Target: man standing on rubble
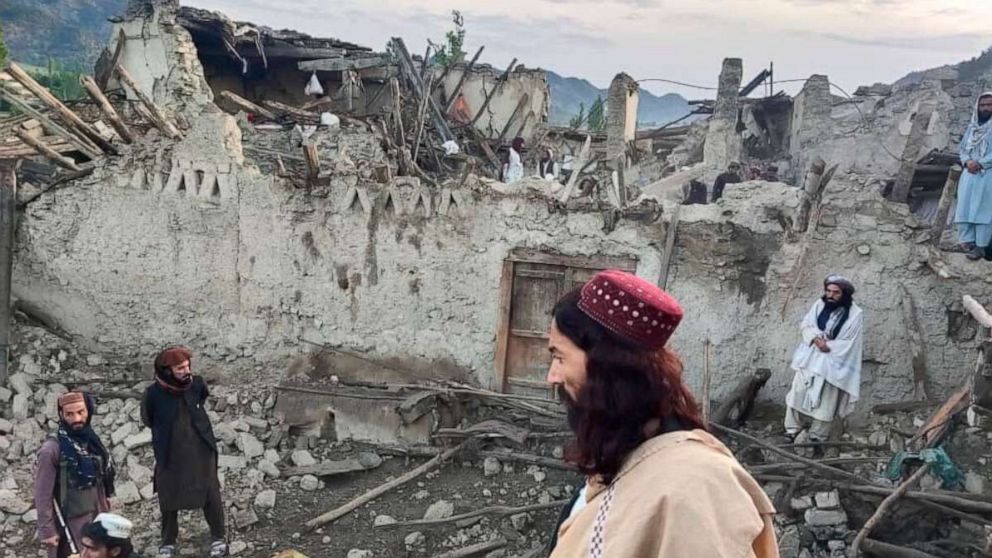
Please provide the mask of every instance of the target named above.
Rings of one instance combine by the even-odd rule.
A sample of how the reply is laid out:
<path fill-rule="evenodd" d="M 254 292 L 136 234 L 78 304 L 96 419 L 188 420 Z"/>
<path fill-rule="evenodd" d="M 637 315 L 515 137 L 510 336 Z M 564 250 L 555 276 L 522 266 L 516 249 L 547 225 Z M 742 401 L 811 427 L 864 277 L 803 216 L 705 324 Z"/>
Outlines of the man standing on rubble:
<path fill-rule="evenodd" d="M 706 431 L 693 396 L 682 379 L 682 363 L 666 344 L 684 314 L 677 301 L 652 283 L 622 271 L 610 270 L 599 273 L 579 288 L 565 295 L 555 306 L 549 332 L 550 367 L 547 380 L 563 401 L 575 440 L 565 455 L 588 479 L 572 504 L 564 510 L 552 544 L 551 558 L 623 557 L 654 558 L 744 557 L 771 558 L 779 557 L 772 518 L 776 511 L 759 485 L 743 468 L 722 443 Z"/>
<path fill-rule="evenodd" d="M 524 169 L 522 161 L 522 153 L 524 145 L 524 139 L 520 137 L 516 137 L 512 142 L 511 146 L 508 152 L 508 156 L 507 161 L 504 165 L 504 170 L 503 175 L 505 183 L 513 183 L 523 178 Z"/>
<path fill-rule="evenodd" d="M 142 404 L 142 420 L 152 431 L 152 443 L 156 462 L 154 484 L 162 514 L 160 558 L 170 558 L 176 555 L 176 543 L 178 536 L 178 510 L 202 509 L 209 528 L 212 540 L 209 552 L 211 558 L 225 556 L 228 550 L 218 474 L 217 443 L 204 405 L 209 394 L 205 381 L 191 372 L 191 352 L 184 347 L 169 347 L 159 353 L 154 362 L 155 382 L 147 388 Z"/>
<path fill-rule="evenodd" d="M 37 538 L 47 549 L 49 558 L 63 558 L 69 556 L 73 546 L 78 553 L 83 527 L 100 513 L 110 510 L 109 497 L 113 496 L 115 471 L 112 457 L 90 425 L 96 408 L 91 396 L 73 391 L 61 395 L 57 402 L 59 423 L 56 434 L 46 439 L 39 450 L 35 467 L 34 492 L 35 506 L 38 513 Z M 71 545 L 66 533 L 72 538 Z"/>
<path fill-rule="evenodd" d="M 961 176 L 958 190 L 955 220 L 958 226 L 959 241 L 967 251 L 967 257 L 972 260 L 983 258 L 992 238 L 992 156 L 992 150 L 989 143 L 992 138 L 992 92 L 985 92 L 979 96 L 971 121 L 962 138 L 959 148 L 960 159 L 965 171 Z"/>
<path fill-rule="evenodd" d="M 722 198 L 725 187 L 728 184 L 740 183 L 742 180 L 740 174 L 740 164 L 736 162 L 731 162 L 728 166 L 727 171 L 718 175 L 714 182 L 712 194 L 712 203 Z"/>
<path fill-rule="evenodd" d="M 855 288 L 851 281 L 839 275 L 831 274 L 824 281 L 824 295 L 813 304 L 801 323 L 802 341 L 794 353 L 791 366 L 795 373 L 791 388 L 786 397 L 787 408 L 785 419 L 786 436 L 793 442 L 800 433 L 806 421 L 810 422 L 808 437 L 813 443 L 828 439 L 834 418 L 850 414 L 859 396 L 863 347 L 863 312 L 853 300 Z"/>

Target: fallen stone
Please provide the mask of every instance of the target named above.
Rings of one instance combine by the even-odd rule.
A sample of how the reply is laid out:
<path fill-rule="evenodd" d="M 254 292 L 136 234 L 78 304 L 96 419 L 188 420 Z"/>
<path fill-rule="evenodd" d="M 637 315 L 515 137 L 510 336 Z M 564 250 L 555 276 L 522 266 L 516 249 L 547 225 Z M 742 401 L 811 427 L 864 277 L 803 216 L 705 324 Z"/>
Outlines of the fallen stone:
<path fill-rule="evenodd" d="M 522 532 L 529 526 L 531 522 L 531 518 L 530 514 L 526 513 L 518 513 L 520 514 L 515 514 L 510 517 L 511 524 L 516 531 Z"/>
<path fill-rule="evenodd" d="M 152 433 L 150 429 L 144 428 L 138 433 L 128 437 L 124 441 L 124 446 L 128 451 L 147 445 L 151 444 L 152 438 Z"/>
<path fill-rule="evenodd" d="M 790 501 L 790 506 L 795 512 L 804 511 L 814 506 L 813 498 L 809 496 L 801 496 L 803 497 L 793 498 Z"/>
<path fill-rule="evenodd" d="M 257 465 L 257 469 L 262 472 L 266 475 L 273 478 L 279 478 L 281 473 L 279 469 L 275 464 L 270 461 L 266 459 L 261 459 Z"/>
<path fill-rule="evenodd" d="M 487 457 L 483 462 L 483 469 L 485 477 L 489 477 L 497 475 L 502 469 L 502 465 L 498 459 L 494 457 Z"/>
<path fill-rule="evenodd" d="M 252 508 L 242 510 L 238 508 L 232 513 L 235 524 L 240 530 L 255 524 L 259 521 L 258 516 Z"/>
<path fill-rule="evenodd" d="M 300 488 L 305 491 L 315 491 L 319 489 L 320 483 L 319 479 L 315 476 L 311 475 L 303 475 L 300 480 Z"/>
<path fill-rule="evenodd" d="M 454 504 L 445 500 L 439 500 L 429 506 L 424 515 L 423 520 L 437 520 L 449 518 L 454 514 Z"/>
<path fill-rule="evenodd" d="M 238 447 L 244 454 L 247 459 L 250 460 L 263 455 L 265 450 L 263 445 L 254 435 L 247 433 L 243 433 L 239 436 L 238 443 Z"/>
<path fill-rule="evenodd" d="M 373 552 L 369 550 L 355 549 L 350 549 L 347 554 L 347 558 L 373 558 L 374 556 Z"/>
<path fill-rule="evenodd" d="M 8 434 L 13 432 L 14 425 L 8 420 L 0 418 L 0 434 Z"/>
<path fill-rule="evenodd" d="M 128 475 L 131 480 L 140 485 L 144 484 L 152 479 L 153 473 L 151 469 L 140 464 L 140 463 L 135 462 L 128 464 Z"/>
<path fill-rule="evenodd" d="M 244 470 L 247 466 L 247 461 L 244 456 L 221 455 L 218 458 L 218 467 L 221 469 L 227 469 L 237 471 Z"/>
<path fill-rule="evenodd" d="M 31 502 L 20 498 L 17 493 L 12 490 L 4 489 L 0 489 L 0 511 L 15 515 L 21 515 L 28 511 L 31 507 Z"/>
<path fill-rule="evenodd" d="M 815 498 L 817 508 L 824 510 L 833 510 L 840 509 L 840 503 L 839 494 L 835 489 L 834 491 L 822 492 L 816 493 Z"/>
<path fill-rule="evenodd" d="M 970 493 L 975 494 L 983 494 L 984 490 L 984 477 L 974 472 L 967 472 L 965 478 L 965 490 Z"/>
<path fill-rule="evenodd" d="M 297 450 L 292 453 L 291 458 L 292 463 L 297 466 L 311 466 L 316 464 L 317 462 L 307 450 Z"/>
<path fill-rule="evenodd" d="M 4 387 L 0 387 L 0 403 L 6 403 L 10 400 L 13 395 L 12 391 Z"/>
<path fill-rule="evenodd" d="M 155 496 L 155 490 L 154 483 L 150 482 L 143 486 L 140 490 L 141 497 L 145 500 L 152 500 Z"/>
<path fill-rule="evenodd" d="M 281 458 L 277 451 L 273 449 L 266 449 L 264 456 L 263 456 L 265 460 L 269 461 L 274 464 L 278 464 L 281 460 Z"/>
<path fill-rule="evenodd" d="M 408 552 L 412 552 L 426 545 L 426 538 L 423 533 L 416 531 L 407 535 L 404 539 L 405 546 Z"/>
<path fill-rule="evenodd" d="M 810 509 L 805 512 L 804 518 L 808 526 L 815 527 L 824 527 L 846 525 L 847 521 L 847 514 L 842 510 L 832 510 Z"/>
<path fill-rule="evenodd" d="M 239 540 L 231 543 L 228 549 L 230 555 L 237 555 L 244 551 L 248 549 L 248 544 L 243 541 Z"/>
<path fill-rule="evenodd" d="M 111 435 L 111 440 L 113 445 L 117 445 L 121 443 L 133 433 L 135 426 L 133 423 L 128 422 L 116 429 Z"/>
<path fill-rule="evenodd" d="M 215 436 L 221 441 L 226 444 L 231 445 L 235 444 L 238 440 L 238 434 L 231 425 L 224 423 L 219 423 L 214 429 Z"/>
<path fill-rule="evenodd" d="M 255 507 L 265 509 L 270 509 L 274 508 L 276 501 L 276 494 L 275 490 L 268 489 L 261 492 L 255 497 Z"/>
<path fill-rule="evenodd" d="M 17 394 L 32 395 L 33 391 L 31 387 L 31 379 L 26 375 L 22 373 L 17 373 L 10 376 L 8 381 L 11 388 Z"/>
<path fill-rule="evenodd" d="M 99 355 L 91 354 L 86 357 L 86 361 L 89 366 L 99 366 L 105 364 L 106 361 Z"/>
<path fill-rule="evenodd" d="M 127 481 L 116 486 L 115 491 L 114 500 L 126 505 L 141 501 L 142 497 L 136 484 L 132 481 Z"/>
<path fill-rule="evenodd" d="M 397 523 L 397 520 L 391 516 L 382 514 L 375 516 L 375 518 L 372 524 L 376 527 L 393 524 Z"/>
<path fill-rule="evenodd" d="M 19 393 L 14 395 L 12 407 L 13 418 L 18 421 L 26 420 L 30 414 L 30 400 L 28 395 Z"/>
<path fill-rule="evenodd" d="M 38 518 L 38 514 L 37 509 L 32 509 L 27 512 L 21 516 L 21 521 L 24 523 L 31 524 L 36 523 Z"/>

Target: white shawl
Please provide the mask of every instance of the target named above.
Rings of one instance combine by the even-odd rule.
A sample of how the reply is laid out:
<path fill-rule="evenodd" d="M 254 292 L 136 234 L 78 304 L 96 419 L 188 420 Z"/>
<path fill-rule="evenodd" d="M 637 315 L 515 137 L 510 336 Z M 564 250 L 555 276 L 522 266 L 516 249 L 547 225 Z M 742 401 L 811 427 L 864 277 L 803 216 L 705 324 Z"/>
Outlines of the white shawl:
<path fill-rule="evenodd" d="M 795 371 L 815 377 L 813 388 L 808 396 L 818 399 L 824 381 L 849 394 L 848 409 L 841 410 L 841 415 L 847 414 L 851 405 L 859 399 L 863 348 L 863 314 L 861 308 L 852 303 L 848 318 L 835 339 L 826 341 L 831 352 L 822 352 L 812 344 L 814 338 L 826 335 L 817 325 L 817 318 L 824 305 L 822 299 L 815 302 L 802 321 L 801 329 L 803 341 L 794 352 L 791 366 Z M 836 310 L 828 320 L 827 329 L 832 329 L 839 314 Z M 810 401 L 814 407 L 819 401 Z"/>

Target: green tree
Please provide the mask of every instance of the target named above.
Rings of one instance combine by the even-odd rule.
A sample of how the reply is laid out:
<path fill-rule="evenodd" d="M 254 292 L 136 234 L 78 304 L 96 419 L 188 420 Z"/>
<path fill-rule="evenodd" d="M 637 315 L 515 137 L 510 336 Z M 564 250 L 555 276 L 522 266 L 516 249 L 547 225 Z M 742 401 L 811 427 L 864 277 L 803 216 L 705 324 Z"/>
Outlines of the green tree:
<path fill-rule="evenodd" d="M 446 43 L 442 45 L 437 44 L 429 40 L 428 42 L 435 50 L 434 61 L 443 66 L 463 62 L 466 54 L 463 49 L 466 33 L 464 26 L 464 18 L 458 10 L 452 10 L 452 18 L 455 28 L 446 33 Z"/>
<path fill-rule="evenodd" d="M 578 113 L 570 119 L 569 123 L 569 127 L 576 130 L 583 127 L 585 123 L 586 116 L 585 115 L 585 108 L 584 103 L 580 103 L 580 109 Z"/>
<path fill-rule="evenodd" d="M 4 67 L 6 65 L 8 54 L 8 50 L 5 44 L 4 39 L 3 33 L 2 24 L 0 24 L 0 67 Z"/>
<path fill-rule="evenodd" d="M 588 130 L 592 132 L 603 132 L 606 128 L 606 124 L 605 107 L 604 102 L 601 96 L 598 96 L 596 100 L 589 110 L 588 121 Z"/>

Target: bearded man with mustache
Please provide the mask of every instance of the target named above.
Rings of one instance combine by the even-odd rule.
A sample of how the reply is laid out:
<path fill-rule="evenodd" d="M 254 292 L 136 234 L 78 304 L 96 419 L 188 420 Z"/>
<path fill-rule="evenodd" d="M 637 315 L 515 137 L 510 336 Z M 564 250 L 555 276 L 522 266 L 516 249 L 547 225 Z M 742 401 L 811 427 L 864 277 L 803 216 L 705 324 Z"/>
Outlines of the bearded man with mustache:
<path fill-rule="evenodd" d="M 202 377 L 193 375 L 191 367 L 192 354 L 186 347 L 169 347 L 159 353 L 154 362 L 155 382 L 147 388 L 142 404 L 142 420 L 152 431 L 152 443 L 156 462 L 154 484 L 162 514 L 161 541 L 158 557 L 170 558 L 177 555 L 176 546 L 178 535 L 178 510 L 202 509 L 209 527 L 212 541 L 209 551 L 210 558 L 225 556 L 228 551 L 218 471 L 218 453 L 216 440 L 205 406 L 209 391 Z"/>

